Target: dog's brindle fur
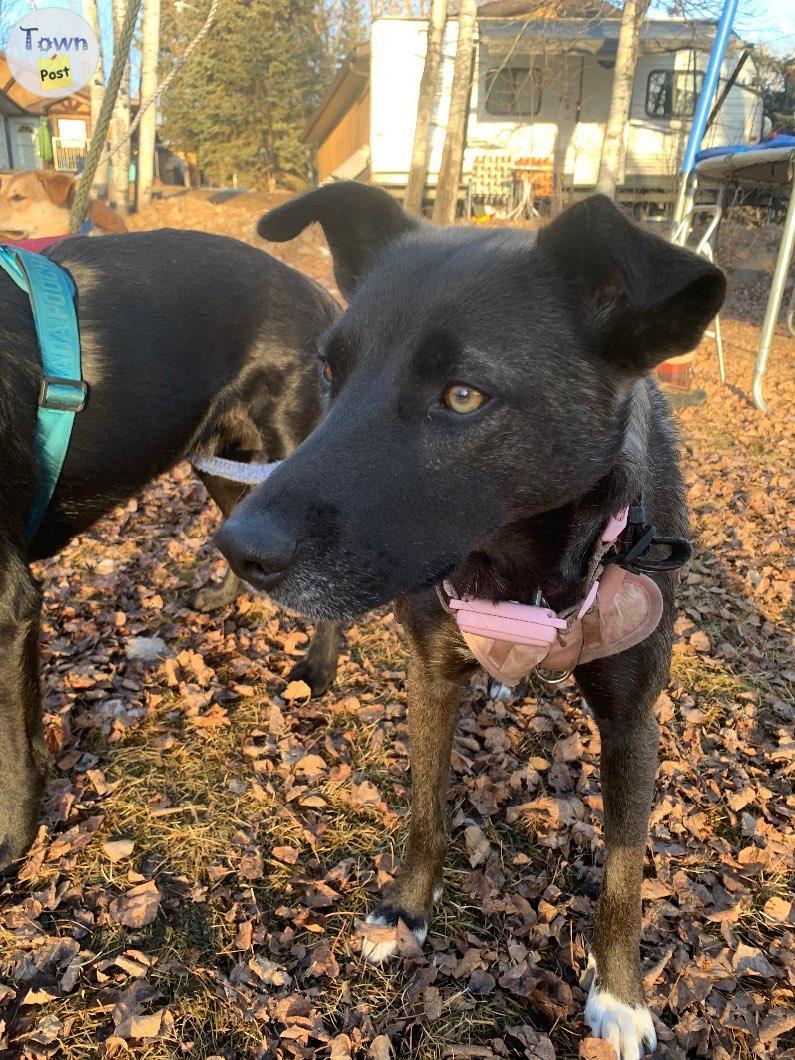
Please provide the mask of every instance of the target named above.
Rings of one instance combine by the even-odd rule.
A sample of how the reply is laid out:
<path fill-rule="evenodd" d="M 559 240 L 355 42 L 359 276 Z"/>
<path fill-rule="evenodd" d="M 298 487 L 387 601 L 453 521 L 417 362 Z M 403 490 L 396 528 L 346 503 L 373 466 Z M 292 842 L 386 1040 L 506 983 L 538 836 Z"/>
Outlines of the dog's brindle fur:
<path fill-rule="evenodd" d="M 360 183 L 330 185 L 274 210 L 259 223 L 262 236 L 289 239 L 314 220 L 322 224 L 332 251 L 338 283 L 350 301 L 348 310 L 323 339 L 321 353 L 332 386 L 329 413 L 309 438 L 228 519 L 217 540 L 238 573 L 282 603 L 314 617 L 345 618 L 397 599 L 412 651 L 408 705 L 413 781 L 411 825 L 402 872 L 384 893 L 376 921 L 394 925 L 400 917 L 422 940 L 441 877 L 446 846 L 445 807 L 450 752 L 461 692 L 475 663 L 433 589 L 444 578 L 451 578 L 457 594 L 530 602 L 537 587 L 556 610 L 583 598 L 586 563 L 609 516 L 642 495 L 648 518 L 666 535 L 686 534 L 685 507 L 670 414 L 648 372 L 667 356 L 693 348 L 723 300 L 725 278 L 712 265 L 631 225 L 609 201 L 598 196 L 575 206 L 539 233 L 458 228 L 443 230 L 412 220 L 384 193 Z M 666 611 L 657 632 L 634 649 L 576 668 L 575 675 L 600 727 L 606 859 L 595 925 L 595 977 L 586 1014 L 596 1033 L 613 1042 L 624 1060 L 655 1040 L 643 995 L 639 954 L 642 865 L 656 770 L 658 734 L 653 705 L 667 680 L 672 638 L 674 575 L 658 576 Z M 439 400 L 453 383 L 471 385 L 489 397 L 477 412 L 459 416 Z M 395 947 L 367 944 L 372 959 L 384 956 Z"/>
<path fill-rule="evenodd" d="M 41 363 L 28 297 L 2 272 L 0 283 L 0 577 L 0 866 L 23 854 L 35 833 L 45 773 L 37 660 L 40 591 L 27 562 L 52 555 L 108 511 L 191 452 L 246 461 L 282 459 L 309 433 L 319 413 L 321 398 L 314 353 L 315 338 L 340 315 L 337 305 L 320 287 L 263 252 L 228 238 L 197 233 L 166 230 L 106 237 L 101 240 L 69 239 L 48 252 L 75 280 L 84 377 L 92 389 L 86 409 L 75 417 L 71 444 L 53 500 L 35 540 L 26 542 L 25 525 L 35 492 L 34 441 Z M 319 693 L 329 685 L 335 673 L 339 637 L 336 625 L 324 624 L 296 672 Z M 206 610 L 232 601 L 245 588 L 231 571 L 220 585 L 200 590 L 196 604 Z M 241 496 L 241 486 L 203 475 L 209 493 L 227 516 Z"/>

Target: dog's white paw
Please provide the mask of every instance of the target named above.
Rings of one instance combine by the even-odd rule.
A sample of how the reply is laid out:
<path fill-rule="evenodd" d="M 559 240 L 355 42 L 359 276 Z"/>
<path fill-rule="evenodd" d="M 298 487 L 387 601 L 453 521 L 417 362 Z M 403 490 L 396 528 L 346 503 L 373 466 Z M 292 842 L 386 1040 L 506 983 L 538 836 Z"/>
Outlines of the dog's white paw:
<path fill-rule="evenodd" d="M 366 934 L 362 941 L 361 953 L 365 960 L 372 964 L 380 964 L 398 954 L 399 947 L 398 940 L 398 924 L 392 916 L 374 913 L 367 916 L 365 924 L 371 926 L 372 930 Z M 423 922 L 411 927 L 407 926 L 416 943 L 418 948 L 422 947 L 428 932 L 427 924 Z"/>
<path fill-rule="evenodd" d="M 501 702 L 510 702 L 515 692 L 513 687 L 493 679 L 490 681 L 489 696 L 492 701 Z"/>
<path fill-rule="evenodd" d="M 594 1036 L 606 1040 L 614 1047 L 618 1060 L 641 1060 L 646 1051 L 653 1053 L 657 1044 L 656 1035 L 649 1009 L 644 1005 L 633 1006 L 623 1002 L 609 992 L 598 988 L 594 977 L 585 1008 L 585 1020 L 589 1025 Z"/>

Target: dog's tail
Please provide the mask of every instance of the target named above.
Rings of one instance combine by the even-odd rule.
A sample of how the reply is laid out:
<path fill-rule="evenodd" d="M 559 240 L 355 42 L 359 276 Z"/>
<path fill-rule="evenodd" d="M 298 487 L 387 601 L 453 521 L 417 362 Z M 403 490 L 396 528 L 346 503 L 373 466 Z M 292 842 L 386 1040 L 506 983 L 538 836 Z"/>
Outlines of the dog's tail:
<path fill-rule="evenodd" d="M 90 203 L 90 209 L 89 214 L 96 227 L 103 233 L 115 233 L 128 231 L 127 227 L 122 217 L 114 210 L 99 200 L 92 199 Z"/>

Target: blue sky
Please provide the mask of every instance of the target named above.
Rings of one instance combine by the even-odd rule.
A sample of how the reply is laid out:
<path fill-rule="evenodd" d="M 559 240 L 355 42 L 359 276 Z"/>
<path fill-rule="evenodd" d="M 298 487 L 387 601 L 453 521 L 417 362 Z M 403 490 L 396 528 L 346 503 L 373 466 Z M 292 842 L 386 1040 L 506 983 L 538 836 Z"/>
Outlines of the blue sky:
<path fill-rule="evenodd" d="M 746 40 L 766 44 L 779 53 L 790 55 L 795 54 L 795 0 L 740 0 L 739 9 L 734 25 L 735 31 Z M 719 12 L 723 0 L 693 0 L 691 5 L 694 10 L 712 10 Z M 663 0 L 654 0 L 653 8 L 664 14 L 668 4 Z"/>
<path fill-rule="evenodd" d="M 790 55 L 795 54 L 795 0 L 761 0 L 754 8 L 756 17 L 743 17 L 741 26 L 750 40 L 761 40 L 774 46 L 777 50 Z"/>

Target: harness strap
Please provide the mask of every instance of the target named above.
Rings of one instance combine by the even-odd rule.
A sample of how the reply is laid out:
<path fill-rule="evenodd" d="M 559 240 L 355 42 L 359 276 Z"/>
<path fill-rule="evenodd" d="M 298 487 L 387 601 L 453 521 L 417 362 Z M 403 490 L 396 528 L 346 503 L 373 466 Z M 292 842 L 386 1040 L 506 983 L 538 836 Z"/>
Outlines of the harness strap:
<path fill-rule="evenodd" d="M 39 393 L 35 447 L 38 471 L 38 493 L 28 519 L 27 534 L 30 541 L 38 530 L 55 491 L 67 453 L 75 415 L 85 407 L 89 388 L 82 378 L 79 333 L 74 305 L 75 287 L 67 273 L 56 264 L 38 254 L 17 247 L 0 246 L 0 266 L 29 297 L 42 359 L 42 379 Z"/>
<path fill-rule="evenodd" d="M 264 481 L 276 468 L 281 461 L 269 463 L 245 463 L 215 456 L 209 457 L 202 457 L 194 454 L 188 456 L 188 460 L 196 470 L 210 475 L 243 484 L 255 485 Z"/>
<path fill-rule="evenodd" d="M 659 624 L 663 608 L 662 597 L 658 586 L 644 575 L 630 572 L 608 560 L 627 524 L 629 509 L 623 509 L 610 518 L 592 552 L 585 581 L 585 596 L 577 603 L 557 613 L 544 605 L 540 590 L 534 594 L 534 603 L 527 605 L 509 601 L 497 603 L 469 598 L 455 599 L 453 587 L 446 583 L 436 587 L 443 608 L 452 614 L 471 653 L 492 676 L 510 686 L 534 670 L 545 683 L 557 684 L 566 679 L 576 666 L 626 650 L 648 637 Z"/>

